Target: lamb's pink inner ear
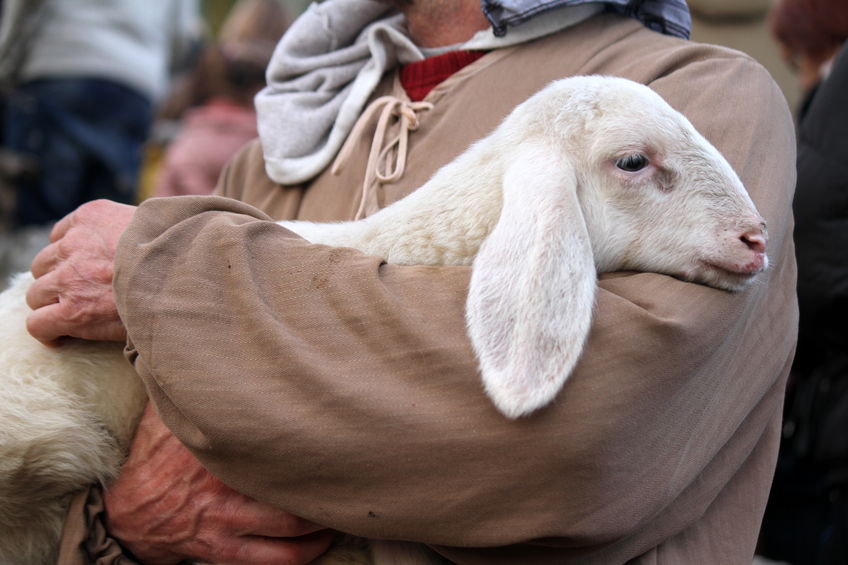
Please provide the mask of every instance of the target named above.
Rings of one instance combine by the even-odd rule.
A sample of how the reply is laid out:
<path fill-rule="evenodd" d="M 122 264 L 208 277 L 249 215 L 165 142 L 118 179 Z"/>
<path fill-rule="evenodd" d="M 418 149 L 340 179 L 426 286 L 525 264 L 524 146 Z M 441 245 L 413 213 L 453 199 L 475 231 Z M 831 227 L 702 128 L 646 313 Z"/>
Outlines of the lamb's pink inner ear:
<path fill-rule="evenodd" d="M 589 331 L 596 284 L 596 274 L 589 237 L 577 196 L 575 173 L 566 156 L 541 144 L 528 143 L 516 149 L 503 179 L 503 208 L 498 223 L 483 245 L 474 263 L 467 302 L 468 331 L 479 360 L 486 392 L 499 410 L 510 418 L 524 416 L 552 401 L 575 366 Z"/>

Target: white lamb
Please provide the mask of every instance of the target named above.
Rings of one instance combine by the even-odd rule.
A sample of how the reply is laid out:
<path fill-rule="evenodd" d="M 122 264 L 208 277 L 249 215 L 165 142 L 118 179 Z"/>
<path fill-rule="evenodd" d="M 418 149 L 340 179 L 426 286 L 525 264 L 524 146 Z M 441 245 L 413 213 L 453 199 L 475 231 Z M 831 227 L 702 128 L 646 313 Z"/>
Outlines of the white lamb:
<path fill-rule="evenodd" d="M 504 416 L 517 419 L 543 407 L 559 393 L 578 358 L 590 327 L 597 271 L 634 270 L 658 272 L 731 291 L 740 291 L 767 267 L 765 225 L 733 169 L 687 120 L 647 87 L 617 77 L 576 77 L 555 82 L 516 108 L 492 134 L 480 141 L 409 196 L 362 221 L 333 224 L 280 222 L 314 243 L 356 248 L 398 264 L 474 264 L 467 302 L 468 331 L 479 360 L 485 392 Z M 0 300 L 0 563 L 46 564 L 53 554 L 69 495 L 88 484 L 115 476 L 146 399 L 141 385 L 116 344 L 78 342 L 58 349 L 47 349 L 26 334 L 24 295 L 31 279 L 22 274 Z M 393 544 L 377 542 L 374 563 L 390 563 Z M 338 563 L 330 552 L 321 563 Z"/>

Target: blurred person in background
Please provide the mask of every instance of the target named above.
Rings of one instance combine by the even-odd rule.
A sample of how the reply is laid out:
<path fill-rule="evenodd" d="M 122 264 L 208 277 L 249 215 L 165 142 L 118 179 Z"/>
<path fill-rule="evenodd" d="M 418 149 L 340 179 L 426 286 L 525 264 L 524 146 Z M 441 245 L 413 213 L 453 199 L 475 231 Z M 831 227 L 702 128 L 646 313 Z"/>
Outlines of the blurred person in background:
<path fill-rule="evenodd" d="M 845 103 L 848 85 L 848 6 L 841 0 L 782 0 L 774 9 L 771 19 L 772 29 L 788 58 L 796 63 L 805 99 L 798 111 L 798 180 L 793 206 L 796 221 L 794 233 L 798 265 L 799 341 L 787 391 L 782 441 L 775 480 L 764 522 L 759 551 L 768 557 L 798 565 L 843 565 L 848 562 L 848 379 L 848 335 L 845 321 L 848 316 L 848 138 L 848 108 Z"/>
<path fill-rule="evenodd" d="M 45 245 L 51 224 L 85 202 L 102 197 L 129 204 L 135 201 L 142 147 L 148 135 L 156 103 L 166 91 L 171 67 L 188 59 L 196 45 L 201 29 L 197 0 L 79 0 L 72 2 L 57 0 L 5 0 L 0 27 L 0 76 L 6 95 L 2 137 L 5 150 L 34 160 L 38 173 L 16 180 L 9 241 L 16 235 L 34 231 Z M 28 264 L 32 247 L 38 250 L 39 238 L 26 237 L 30 243 L 16 250 Z"/>
<path fill-rule="evenodd" d="M 772 9 L 769 19 L 770 29 L 781 48 L 785 60 L 797 73 L 798 83 L 803 95 L 803 100 L 798 110 L 801 117 L 812 99 L 818 85 L 829 73 L 836 55 L 848 37 L 848 5 L 842 0 L 779 0 Z"/>
<path fill-rule="evenodd" d="M 177 91 L 163 110 L 163 116 L 179 122 L 178 132 L 167 148 L 155 185 L 154 196 L 167 196 L 211 193 L 225 164 L 243 145 L 257 136 L 256 114 L 253 103 L 254 96 L 265 84 L 265 69 L 278 41 L 290 23 L 290 16 L 279 0 L 241 0 L 232 7 L 216 41 L 206 46 L 183 87 Z M 182 111 L 181 104 L 189 107 Z"/>

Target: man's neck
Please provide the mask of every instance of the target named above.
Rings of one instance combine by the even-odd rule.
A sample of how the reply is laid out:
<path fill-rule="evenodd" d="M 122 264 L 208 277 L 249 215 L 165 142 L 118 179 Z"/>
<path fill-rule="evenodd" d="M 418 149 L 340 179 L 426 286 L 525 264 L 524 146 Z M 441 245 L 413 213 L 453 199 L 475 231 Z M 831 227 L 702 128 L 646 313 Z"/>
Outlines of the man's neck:
<path fill-rule="evenodd" d="M 402 4 L 402 9 L 406 17 L 410 36 L 420 47 L 439 47 L 451 45 L 467 41 L 477 32 L 487 28 L 489 24 L 481 10 L 479 0 L 412 0 L 414 1 Z"/>

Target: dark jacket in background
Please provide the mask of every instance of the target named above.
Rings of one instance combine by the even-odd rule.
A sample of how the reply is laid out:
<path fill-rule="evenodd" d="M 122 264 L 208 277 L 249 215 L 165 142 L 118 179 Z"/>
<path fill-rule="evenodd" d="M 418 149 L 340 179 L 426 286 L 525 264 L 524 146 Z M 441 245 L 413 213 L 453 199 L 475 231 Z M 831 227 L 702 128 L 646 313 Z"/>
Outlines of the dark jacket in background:
<path fill-rule="evenodd" d="M 838 55 L 830 75 L 819 86 L 800 112 L 798 138 L 798 177 L 794 204 L 800 322 L 798 349 L 789 386 L 780 459 L 763 531 L 763 552 L 771 557 L 788 561 L 795 565 L 834 565 L 848 563 L 848 330 L 845 325 L 848 314 L 848 103 L 848 48 L 847 44 Z"/>

